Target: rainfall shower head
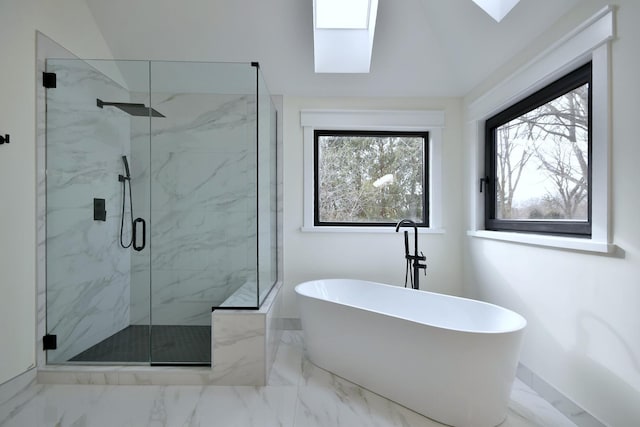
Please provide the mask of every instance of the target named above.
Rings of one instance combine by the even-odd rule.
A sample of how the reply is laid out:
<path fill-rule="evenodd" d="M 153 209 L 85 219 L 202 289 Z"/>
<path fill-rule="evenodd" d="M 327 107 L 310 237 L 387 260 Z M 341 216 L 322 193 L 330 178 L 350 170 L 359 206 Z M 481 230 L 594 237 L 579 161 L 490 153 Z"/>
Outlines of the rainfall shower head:
<path fill-rule="evenodd" d="M 97 99 L 97 107 L 102 108 L 105 106 L 112 106 L 117 108 L 133 116 L 138 117 L 149 117 L 150 114 L 153 117 L 166 117 L 154 109 L 147 107 L 143 104 L 137 103 L 129 103 L 109 102 L 105 102 L 100 99 Z"/>

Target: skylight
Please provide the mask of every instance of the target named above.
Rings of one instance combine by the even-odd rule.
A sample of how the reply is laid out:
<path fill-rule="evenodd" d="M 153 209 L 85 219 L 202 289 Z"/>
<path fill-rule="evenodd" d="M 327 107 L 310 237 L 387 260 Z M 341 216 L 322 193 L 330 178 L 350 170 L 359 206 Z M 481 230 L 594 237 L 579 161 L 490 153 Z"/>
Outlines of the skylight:
<path fill-rule="evenodd" d="M 314 65 L 316 73 L 368 73 L 370 69 L 371 57 L 377 13 L 378 0 L 313 0 L 314 26 Z"/>
<path fill-rule="evenodd" d="M 313 0 L 314 46 L 314 68 L 316 73 L 369 73 L 370 69 L 373 43 L 377 13 L 378 0 Z M 472 0 L 495 20 L 499 22 L 512 10 L 519 0 Z"/>
<path fill-rule="evenodd" d="M 318 29 L 367 29 L 369 21 L 370 0 L 315 0 L 316 7 L 315 26 Z"/>
<path fill-rule="evenodd" d="M 499 22 L 504 18 L 519 1 L 520 0 L 472 0 L 480 7 L 495 20 Z"/>

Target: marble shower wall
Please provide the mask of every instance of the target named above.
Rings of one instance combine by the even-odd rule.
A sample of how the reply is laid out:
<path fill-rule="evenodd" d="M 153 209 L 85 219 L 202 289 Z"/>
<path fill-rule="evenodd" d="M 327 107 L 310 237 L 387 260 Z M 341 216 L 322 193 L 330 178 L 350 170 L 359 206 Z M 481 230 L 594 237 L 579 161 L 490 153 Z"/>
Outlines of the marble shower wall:
<path fill-rule="evenodd" d="M 121 156 L 130 154 L 130 117 L 113 107 L 100 109 L 96 105 L 96 99 L 125 102 L 129 100 L 128 92 L 119 85 L 80 60 L 48 60 L 47 70 L 57 73 L 57 89 L 47 89 L 46 192 L 46 216 L 47 332 L 57 335 L 58 349 L 48 351 L 48 363 L 62 362 L 129 325 L 130 299 L 130 253 L 119 246 L 121 186 L 117 178 L 123 169 Z M 106 221 L 94 221 L 93 216 L 93 198 L 105 198 L 107 216 Z"/>
<path fill-rule="evenodd" d="M 256 280 L 257 223 L 256 208 L 256 96 L 182 93 L 152 93 L 152 106 L 167 118 L 153 118 L 150 139 L 148 120 L 132 120 L 132 165 L 134 209 L 135 216 L 142 216 L 151 226 L 147 248 L 132 255 L 131 324 L 148 324 L 151 306 L 153 324 L 209 325 L 211 321 L 211 307 L 219 305 L 244 284 Z M 134 94 L 135 102 L 149 103 L 148 94 Z M 150 303 L 148 288 L 150 280 L 152 288 Z"/>

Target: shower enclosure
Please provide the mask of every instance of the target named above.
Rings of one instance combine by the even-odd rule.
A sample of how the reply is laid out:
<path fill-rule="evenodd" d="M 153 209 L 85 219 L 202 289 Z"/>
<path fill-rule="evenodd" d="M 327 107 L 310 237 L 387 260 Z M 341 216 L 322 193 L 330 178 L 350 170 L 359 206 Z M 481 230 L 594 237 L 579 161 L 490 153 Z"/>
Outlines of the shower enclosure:
<path fill-rule="evenodd" d="M 50 59 L 46 63 L 46 297 L 47 364 L 96 363 L 123 364 L 211 364 L 211 308 L 258 309 L 277 280 L 276 205 L 276 112 L 258 63 L 216 63 Z"/>

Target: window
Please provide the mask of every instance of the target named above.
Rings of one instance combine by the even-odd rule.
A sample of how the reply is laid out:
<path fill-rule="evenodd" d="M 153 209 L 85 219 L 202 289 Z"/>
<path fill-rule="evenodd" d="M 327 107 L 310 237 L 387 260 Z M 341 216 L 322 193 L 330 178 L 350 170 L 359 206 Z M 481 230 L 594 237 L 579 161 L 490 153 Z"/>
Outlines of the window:
<path fill-rule="evenodd" d="M 485 128 L 485 169 L 488 176 L 483 180 L 486 185 L 485 202 L 485 226 L 486 230 L 513 231 L 584 237 L 591 237 L 591 222 L 592 118 L 592 66 L 590 62 L 486 120 Z"/>
<path fill-rule="evenodd" d="M 419 226 L 429 226 L 428 195 L 428 146 L 429 136 L 427 132 L 338 131 L 314 130 L 314 226 L 384 226 L 395 225 L 400 219 L 407 218 L 414 220 Z"/>
<path fill-rule="evenodd" d="M 483 93 L 469 96 L 465 103 L 465 118 L 469 126 L 467 131 L 471 161 L 469 165 L 472 179 L 469 183 L 474 191 L 470 195 L 470 229 L 466 235 L 476 238 L 596 253 L 612 253 L 615 249 L 612 239 L 611 214 L 610 152 L 612 134 L 611 93 L 611 41 L 615 39 L 614 6 L 606 6 L 545 49 L 541 51 L 531 60 L 508 76 L 504 76 L 499 83 Z M 482 192 L 478 193 L 478 179 L 496 175 L 487 164 L 491 158 L 487 152 L 492 149 L 486 137 L 488 119 L 497 115 L 524 98 L 538 91 L 587 63 L 591 63 L 591 81 L 589 85 L 589 133 L 588 222 L 564 220 L 571 229 L 570 221 L 584 230 L 541 230 L 499 227 L 508 223 L 490 215 L 495 212 L 496 195 L 494 187 L 489 198 L 487 185 L 483 185 Z M 514 221 L 516 226 L 521 227 L 527 220 Z M 537 220 L 543 224 L 554 219 Z M 557 224 L 564 222 L 556 219 Z"/>
<path fill-rule="evenodd" d="M 360 135 L 371 143 L 371 137 L 386 136 L 419 137 L 421 153 L 415 160 L 419 159 L 422 167 L 423 180 L 416 179 L 416 195 L 418 184 L 422 189 L 422 214 L 414 217 L 419 211 L 418 203 L 414 203 L 412 208 L 406 207 L 402 213 L 421 223 L 419 233 L 444 233 L 442 226 L 442 166 L 443 132 L 445 125 L 445 110 L 382 110 L 301 109 L 300 114 L 300 123 L 303 133 L 303 223 L 300 231 L 309 232 L 336 233 L 392 233 L 398 217 L 389 217 L 387 213 L 372 220 L 362 218 L 334 220 L 321 216 L 318 221 L 319 204 L 322 199 L 322 187 L 320 191 L 320 201 L 316 195 L 316 187 L 317 177 L 316 168 L 322 154 L 322 150 L 318 153 L 316 147 L 316 132 L 331 137 Z M 377 184 L 382 192 L 391 190 L 387 175 L 397 173 L 396 169 L 383 174 L 370 172 L 372 178 L 369 182 L 370 187 L 380 178 Z M 359 154 L 352 151 L 346 154 L 351 160 Z M 330 151 L 337 146 L 330 143 Z M 394 181 L 399 177 L 393 175 Z"/>

